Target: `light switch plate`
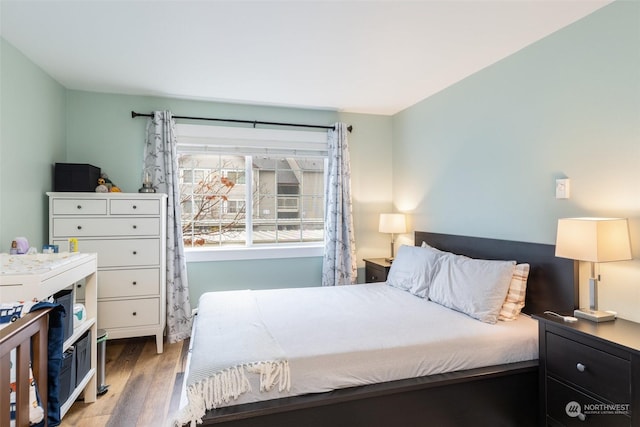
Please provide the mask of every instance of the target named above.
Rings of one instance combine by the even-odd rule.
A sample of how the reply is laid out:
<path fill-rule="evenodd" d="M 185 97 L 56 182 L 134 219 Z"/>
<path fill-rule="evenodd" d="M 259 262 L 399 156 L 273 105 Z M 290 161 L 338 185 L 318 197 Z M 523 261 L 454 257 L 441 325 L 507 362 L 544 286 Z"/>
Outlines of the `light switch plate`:
<path fill-rule="evenodd" d="M 567 177 L 563 179 L 556 179 L 556 199 L 569 199 L 570 197 L 570 181 Z"/>

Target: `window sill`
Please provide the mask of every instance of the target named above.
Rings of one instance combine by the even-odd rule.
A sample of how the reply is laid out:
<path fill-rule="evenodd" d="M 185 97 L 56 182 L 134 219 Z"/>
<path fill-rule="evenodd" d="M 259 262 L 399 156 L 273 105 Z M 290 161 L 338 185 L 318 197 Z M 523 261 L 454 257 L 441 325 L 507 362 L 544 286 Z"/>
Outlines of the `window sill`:
<path fill-rule="evenodd" d="M 323 256 L 324 250 L 324 245 L 300 245 L 292 246 L 264 246 L 244 247 L 214 248 L 185 248 L 185 257 L 187 263 L 194 262 L 204 262 L 223 261 L 241 260 L 274 259 L 310 257 L 319 257 Z"/>

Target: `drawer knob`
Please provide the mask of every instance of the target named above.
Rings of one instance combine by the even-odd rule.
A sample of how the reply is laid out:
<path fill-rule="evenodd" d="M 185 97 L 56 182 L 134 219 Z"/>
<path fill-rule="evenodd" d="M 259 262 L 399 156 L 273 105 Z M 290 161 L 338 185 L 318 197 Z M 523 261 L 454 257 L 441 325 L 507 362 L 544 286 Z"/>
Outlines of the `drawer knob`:
<path fill-rule="evenodd" d="M 132 207 L 134 210 L 138 208 L 136 207 L 138 206 L 134 205 Z"/>
<path fill-rule="evenodd" d="M 136 286 L 134 285 L 137 285 L 137 283 L 138 282 L 134 281 L 133 280 L 132 285 Z"/>
<path fill-rule="evenodd" d="M 576 368 L 579 372 L 585 372 L 586 368 L 586 366 L 585 365 L 581 363 L 577 363 Z"/>
<path fill-rule="evenodd" d="M 82 206 L 81 205 L 77 205 L 77 209 L 82 209 Z"/>
<path fill-rule="evenodd" d="M 82 228 L 82 226 L 78 225 L 77 228 L 79 230 L 83 229 Z"/>
<path fill-rule="evenodd" d="M 135 316 L 137 315 L 137 312 L 133 312 L 132 315 Z"/>
<path fill-rule="evenodd" d="M 133 225 L 133 229 L 137 229 L 137 225 Z"/>
<path fill-rule="evenodd" d="M 136 255 L 137 253 L 137 251 L 133 251 L 133 255 Z"/>

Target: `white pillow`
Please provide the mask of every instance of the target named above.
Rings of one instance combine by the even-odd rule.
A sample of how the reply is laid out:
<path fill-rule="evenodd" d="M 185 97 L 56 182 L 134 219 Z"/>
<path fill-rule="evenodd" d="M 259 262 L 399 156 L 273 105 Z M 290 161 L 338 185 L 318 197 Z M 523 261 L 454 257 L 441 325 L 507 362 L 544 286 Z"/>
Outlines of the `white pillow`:
<path fill-rule="evenodd" d="M 514 272 L 515 261 L 499 261 L 475 259 L 453 254 L 446 254 L 439 257 L 439 266 L 430 286 L 428 294 L 430 300 L 447 307 L 459 311 L 484 322 L 493 324 L 497 322 L 499 313 L 506 296 Z"/>
<path fill-rule="evenodd" d="M 410 290 L 411 293 L 422 298 L 427 298 L 429 289 L 438 268 L 438 259 L 446 253 L 428 245 L 420 247 L 423 252 L 421 254 L 425 264 L 424 266 L 426 270 L 426 278 L 425 282 L 419 282 L 415 283 Z"/>
<path fill-rule="evenodd" d="M 415 295 L 423 298 L 428 295 L 428 291 L 438 259 L 441 255 L 440 251 L 430 250 L 414 246 L 401 245 L 391 266 L 386 283 L 391 286 L 408 291 Z"/>

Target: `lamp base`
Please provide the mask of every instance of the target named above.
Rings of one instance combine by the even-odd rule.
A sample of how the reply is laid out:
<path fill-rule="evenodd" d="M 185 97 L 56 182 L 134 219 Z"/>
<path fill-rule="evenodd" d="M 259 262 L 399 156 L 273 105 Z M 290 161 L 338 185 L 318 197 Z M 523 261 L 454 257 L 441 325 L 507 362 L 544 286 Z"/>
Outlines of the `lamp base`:
<path fill-rule="evenodd" d="M 617 317 L 613 314 L 608 312 L 597 310 L 592 310 L 588 308 L 582 308 L 574 310 L 574 316 L 580 318 L 588 320 L 594 322 L 601 322 L 612 321 Z"/>

